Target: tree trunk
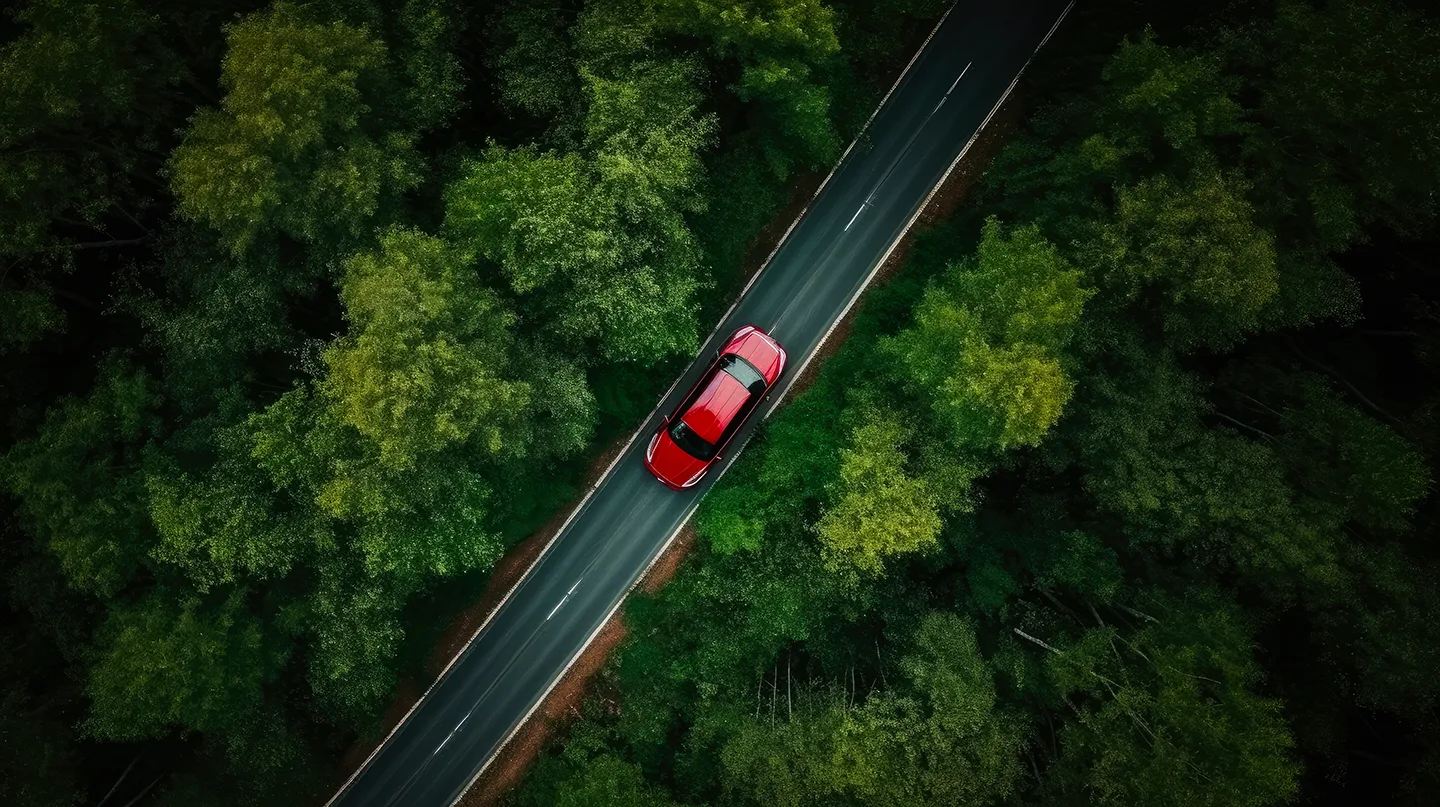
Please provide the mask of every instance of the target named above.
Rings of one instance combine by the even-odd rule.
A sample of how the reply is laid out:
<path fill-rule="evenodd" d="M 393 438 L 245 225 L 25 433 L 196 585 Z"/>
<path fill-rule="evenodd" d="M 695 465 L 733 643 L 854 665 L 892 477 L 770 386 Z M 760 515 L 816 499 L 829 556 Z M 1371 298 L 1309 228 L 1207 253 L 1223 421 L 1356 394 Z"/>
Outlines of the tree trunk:
<path fill-rule="evenodd" d="M 793 720 L 793 706 L 791 690 L 791 661 L 790 652 L 787 650 L 787 720 Z"/>

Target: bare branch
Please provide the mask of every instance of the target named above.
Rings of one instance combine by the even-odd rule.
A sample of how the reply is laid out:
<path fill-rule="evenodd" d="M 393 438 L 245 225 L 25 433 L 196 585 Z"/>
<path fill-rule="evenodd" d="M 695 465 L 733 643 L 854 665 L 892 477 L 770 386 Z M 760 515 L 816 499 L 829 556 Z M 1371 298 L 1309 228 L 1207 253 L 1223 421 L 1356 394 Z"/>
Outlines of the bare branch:
<path fill-rule="evenodd" d="M 123 771 L 120 776 L 106 795 L 97 803 L 96 807 L 103 807 L 118 790 L 136 765 L 143 756 L 143 752 L 136 755 Z"/>
<path fill-rule="evenodd" d="M 1055 654 L 1062 654 L 1062 652 L 1039 639 L 1030 635 L 1019 628 L 1012 628 L 1013 632 L 1025 639 Z"/>
<path fill-rule="evenodd" d="M 1235 425 L 1258 434 L 1268 440 L 1273 441 L 1277 438 L 1267 432 L 1238 420 L 1222 412 L 1216 411 L 1213 414 Z"/>
<path fill-rule="evenodd" d="M 1149 615 L 1122 604 L 1116 604 L 1114 606 L 1132 615 L 1146 620 L 1153 623 L 1159 624 L 1159 620 Z"/>

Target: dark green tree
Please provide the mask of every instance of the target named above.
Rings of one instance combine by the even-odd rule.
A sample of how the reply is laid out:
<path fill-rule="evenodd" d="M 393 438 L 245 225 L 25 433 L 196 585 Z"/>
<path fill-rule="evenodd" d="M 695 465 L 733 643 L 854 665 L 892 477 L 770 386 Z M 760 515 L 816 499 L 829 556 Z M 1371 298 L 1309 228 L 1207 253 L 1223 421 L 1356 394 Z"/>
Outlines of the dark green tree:
<path fill-rule="evenodd" d="M 101 739 L 132 740 L 165 735 L 172 727 L 205 732 L 227 730 L 260 705 L 263 685 L 274 677 L 283 658 L 280 647 L 267 639 L 260 623 L 246 608 L 244 591 L 237 589 L 209 603 L 189 597 L 176 601 L 164 591 L 153 592 L 136 604 L 115 606 L 101 631 L 97 661 L 90 672 L 88 690 L 93 705 L 86 729 Z"/>
<path fill-rule="evenodd" d="M 1077 718 L 1061 731 L 1062 753 L 1051 781 L 1065 799 L 1074 803 L 1184 805 L 1268 805 L 1283 802 L 1296 792 L 1298 768 L 1290 752 L 1293 743 L 1277 702 L 1254 692 L 1261 674 L 1251 657 L 1251 637 L 1237 608 L 1215 596 L 1196 593 L 1183 602 L 1160 597 L 1148 602 L 1152 621 L 1129 637 L 1114 627 L 1095 627 L 1074 643 L 1052 651 L 1046 666 L 1060 692 L 1087 696 Z"/>

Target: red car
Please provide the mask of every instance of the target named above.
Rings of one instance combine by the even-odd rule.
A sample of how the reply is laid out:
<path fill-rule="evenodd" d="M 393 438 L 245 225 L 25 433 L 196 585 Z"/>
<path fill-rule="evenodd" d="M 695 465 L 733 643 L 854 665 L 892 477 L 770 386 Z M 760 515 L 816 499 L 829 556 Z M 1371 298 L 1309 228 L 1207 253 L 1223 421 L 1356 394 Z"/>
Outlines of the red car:
<path fill-rule="evenodd" d="M 738 330 L 718 353 L 716 359 L 681 402 L 673 415 L 666 416 L 645 451 L 645 466 L 662 482 L 677 491 L 697 484 L 749 415 L 759 404 L 782 373 L 786 362 L 786 353 L 776 341 L 758 327 L 748 325 Z"/>

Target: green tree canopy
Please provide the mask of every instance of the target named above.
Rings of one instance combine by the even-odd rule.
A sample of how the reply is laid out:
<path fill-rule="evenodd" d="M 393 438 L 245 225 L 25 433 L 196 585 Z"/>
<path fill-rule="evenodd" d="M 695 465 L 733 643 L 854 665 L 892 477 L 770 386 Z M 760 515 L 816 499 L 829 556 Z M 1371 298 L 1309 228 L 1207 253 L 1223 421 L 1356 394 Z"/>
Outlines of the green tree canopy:
<path fill-rule="evenodd" d="M 684 217 L 702 206 L 698 194 L 704 171 L 697 152 L 710 140 L 714 120 L 696 114 L 696 64 L 685 59 L 647 63 L 616 79 L 584 72 L 589 109 L 585 122 L 585 152 L 562 154 L 491 146 L 479 159 L 466 162 L 461 178 L 447 188 L 446 225 L 451 234 L 500 266 L 515 292 L 537 296 L 531 307 L 555 323 L 562 338 L 592 341 L 607 358 L 651 362 L 664 355 L 693 350 L 698 326 L 695 313 L 699 252 Z"/>
<path fill-rule="evenodd" d="M 1440 136 L 1433 122 L 1440 113 L 1440 100 L 1428 89 L 1440 81 L 1440 27 L 1432 17 L 1390 3 L 1359 0 L 1329 0 L 1321 6 L 1289 1 L 1280 3 L 1275 19 L 1235 30 L 1227 47 L 1230 56 L 1251 73 L 1260 98 L 1256 116 L 1260 124 L 1247 139 L 1247 148 L 1267 167 L 1281 205 L 1309 216 L 1315 231 L 1328 248 L 1338 249 L 1365 238 L 1360 227 L 1376 221 L 1412 233 L 1433 221 L 1437 211 L 1433 190 L 1440 179 Z"/>
<path fill-rule="evenodd" d="M 929 400 L 948 437 L 964 449 L 983 451 L 1036 443 L 1059 418 L 1073 386 L 1062 367 L 1058 350 L 1066 343 L 1089 292 L 1080 286 L 1080 276 L 1033 227 L 1016 228 L 1007 234 L 996 219 L 988 220 L 975 260 L 953 264 L 943 281 L 927 292 L 915 314 L 916 325 L 889 342 L 887 347 L 903 366 L 905 378 L 921 398 Z"/>
<path fill-rule="evenodd" d="M 1164 302 L 1141 304 L 1146 309 L 1162 312 L 1162 326 L 1182 349 L 1198 344 L 1226 347 L 1257 325 L 1260 312 L 1279 291 L 1273 236 L 1255 222 L 1253 210 L 1244 197 L 1245 183 L 1212 170 L 1199 169 L 1180 186 L 1161 175 L 1118 190 L 1114 216 L 1105 222 L 1082 254 L 1087 269 L 1101 282 L 1118 284 L 1118 300 L 1132 300 L 1154 292 L 1165 296 Z"/>
<path fill-rule="evenodd" d="M 929 490 L 925 481 L 905 472 L 906 459 L 902 447 L 906 434 L 894 414 L 876 412 L 864 417 L 851 434 L 849 447 L 840 450 L 839 476 L 826 509 L 815 527 L 831 566 L 877 573 L 888 556 L 917 552 L 934 545 L 941 526 L 935 497 Z"/>
<path fill-rule="evenodd" d="M 900 661 L 906 678 L 903 690 L 879 692 L 854 709 L 840 696 L 803 696 L 801 714 L 773 724 L 769 719 L 749 720 L 721 751 L 729 789 L 745 794 L 757 804 L 818 805 L 841 801 L 866 805 L 985 805 L 1012 793 L 1020 771 L 1021 728 L 1010 715 L 997 708 L 993 674 L 979 651 L 973 626 L 954 615 L 934 612 L 921 621 L 912 651 Z"/>
<path fill-rule="evenodd" d="M 268 643 L 258 620 L 246 609 L 244 592 L 236 589 L 220 600 L 208 603 L 192 597 L 176 602 L 163 592 L 154 592 L 136 604 L 114 608 L 102 629 L 99 660 L 91 670 L 88 689 L 93 705 L 87 728 L 100 739 L 132 740 L 163 735 L 171 726 L 200 731 L 219 731 L 228 728 L 261 703 L 261 686 L 273 677 L 281 660 L 274 646 Z"/>
<path fill-rule="evenodd" d="M 383 203 L 419 181 L 411 131 L 377 127 L 368 113 L 385 89 L 386 46 L 365 31 L 340 22 L 315 22 L 301 7 L 279 2 L 272 10 L 248 16 L 228 27 L 228 45 L 220 83 L 226 92 L 222 107 L 199 110 L 170 163 L 171 182 L 182 215 L 215 226 L 232 250 L 242 252 L 263 232 L 282 232 L 300 240 L 321 243 L 360 237 Z"/>
<path fill-rule="evenodd" d="M 1080 717 L 1061 731 L 1062 754 L 1056 783 L 1078 801 L 1102 804 L 1209 805 L 1269 805 L 1286 801 L 1296 791 L 1298 768 L 1291 754 L 1293 742 L 1277 701 L 1255 694 L 1260 672 L 1251 657 L 1251 636 L 1235 606 L 1208 595 L 1197 595 L 1189 601 L 1158 599 L 1149 605 L 1158 620 L 1127 638 L 1111 628 L 1096 628 L 1049 657 L 1048 668 L 1061 692 L 1090 694 Z"/>
<path fill-rule="evenodd" d="M 445 241 L 410 230 L 395 229 L 382 236 L 378 253 L 358 254 L 348 262 L 340 291 L 351 330 L 325 350 L 324 359 L 329 372 L 320 389 L 335 405 L 338 418 L 375 443 L 382 463 L 399 469 L 413 465 L 418 455 L 466 440 L 493 454 L 508 449 L 507 422 L 518 418 L 529 403 L 529 386 L 508 379 L 514 319 L 495 295 L 484 287 Z"/>
<path fill-rule="evenodd" d="M 36 436 L 13 445 L 0 466 L 7 488 L 20 500 L 20 512 L 34 536 L 58 556 L 68 584 L 77 589 L 105 596 L 116 594 L 132 579 L 155 538 L 145 513 L 143 478 L 134 472 L 141 460 L 145 442 L 157 425 L 153 409 L 157 396 L 152 379 L 114 358 L 104 363 L 95 387 L 86 398 L 66 398 L 50 411 Z"/>

